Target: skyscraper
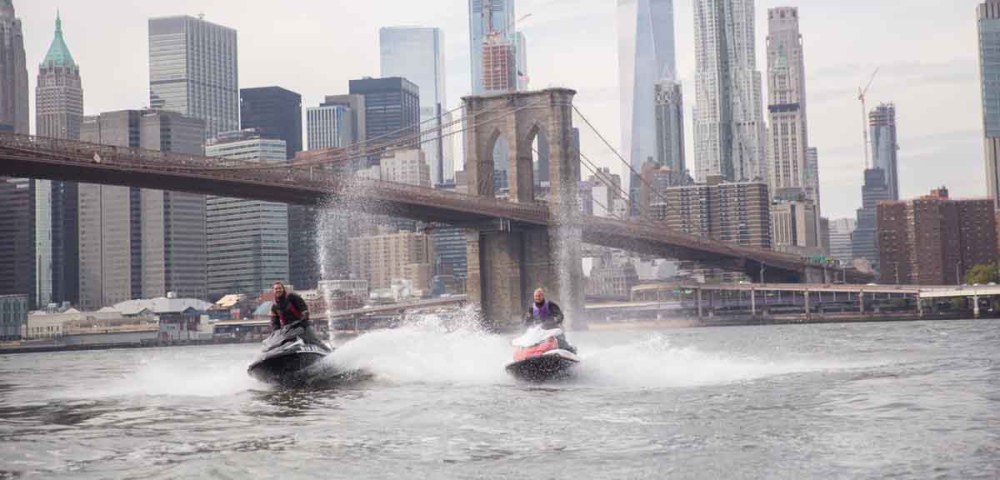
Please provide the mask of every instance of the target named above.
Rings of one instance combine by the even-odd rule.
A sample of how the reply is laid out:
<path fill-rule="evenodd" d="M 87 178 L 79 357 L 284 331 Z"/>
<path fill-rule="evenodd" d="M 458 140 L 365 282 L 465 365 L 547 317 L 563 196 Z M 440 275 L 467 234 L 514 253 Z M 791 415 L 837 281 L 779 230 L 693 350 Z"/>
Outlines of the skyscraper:
<path fill-rule="evenodd" d="M 656 138 L 657 152 L 656 159 L 658 164 L 668 168 L 673 172 L 675 177 L 686 177 L 687 167 L 685 157 L 683 98 L 681 84 L 668 80 L 657 82 L 655 87 L 656 109 Z"/>
<path fill-rule="evenodd" d="M 805 194 L 806 198 L 811 200 L 816 204 L 818 209 L 820 209 L 820 188 L 819 177 L 818 154 L 818 149 L 814 147 L 810 147 L 806 149 L 805 178 Z"/>
<path fill-rule="evenodd" d="M 864 176 L 864 184 L 862 188 L 862 208 L 857 210 L 857 220 L 856 227 L 852 235 L 852 253 L 855 260 L 862 259 L 868 261 L 874 271 L 878 272 L 879 266 L 877 236 L 877 206 L 880 201 L 891 200 L 889 188 L 886 182 L 886 172 L 879 168 L 865 169 Z"/>
<path fill-rule="evenodd" d="M 80 184 L 78 197 L 80 276 L 80 307 L 94 309 L 135 298 L 161 296 L 170 290 L 181 296 L 200 298 L 205 297 L 205 197 L 201 195 L 95 184 Z M 203 151 L 204 122 L 173 112 L 126 110 L 85 117 L 81 129 L 81 139 L 86 142 L 200 155 Z"/>
<path fill-rule="evenodd" d="M 142 261 L 141 266 L 142 298 L 161 297 L 172 291 L 180 298 L 207 298 L 206 246 L 206 196 L 181 192 L 141 189 L 141 229 Z M 139 116 L 140 148 L 181 154 L 204 155 L 204 121 L 174 112 L 148 111 Z"/>
<path fill-rule="evenodd" d="M 520 91 L 524 91 L 528 89 L 529 83 L 529 77 L 527 74 L 527 41 L 523 32 L 517 32 L 515 36 L 516 62 L 517 90 Z"/>
<path fill-rule="evenodd" d="M 695 157 L 699 179 L 705 181 L 709 176 L 718 175 L 729 181 L 763 180 L 767 175 L 761 95 L 761 73 L 756 70 L 754 8 L 754 0 L 695 0 L 696 106 L 694 110 Z"/>
<path fill-rule="evenodd" d="M 353 142 L 353 131 L 350 119 L 352 113 L 350 108 L 342 105 L 321 105 L 317 107 L 311 107 L 307 109 L 307 149 L 316 150 L 345 147 Z"/>
<path fill-rule="evenodd" d="M 80 183 L 78 188 L 79 248 L 79 308 L 87 310 L 94 310 L 113 304 L 132 299 L 134 293 L 141 295 L 141 229 L 138 225 L 141 208 L 139 189 L 117 186 Z M 81 128 L 81 141 L 134 148 L 139 148 L 138 111 L 119 111 L 84 117 Z M 133 278 L 135 275 L 137 284 L 133 293 Z"/>
<path fill-rule="evenodd" d="M 273 281 L 287 281 L 289 277 L 289 241 L 292 233 L 288 228 L 288 206 L 277 203 L 222 197 L 209 196 L 207 200 L 207 233 L 208 293 L 213 298 L 232 293 L 256 295 L 268 290 Z M 228 132 L 210 140 L 206 148 L 206 156 L 230 158 L 265 163 L 282 163 L 287 161 L 285 141 L 278 139 L 268 139 L 250 129 L 239 132 Z"/>
<path fill-rule="evenodd" d="M 35 245 L 33 234 L 33 227 L 35 223 L 34 194 L 34 184 L 30 179 L 20 178 L 0 178 L 0 274 L 4 280 L 0 285 L 0 295 L 25 295 L 28 299 L 29 309 L 36 305 L 35 294 L 36 290 Z"/>
<path fill-rule="evenodd" d="M 483 64 L 482 69 L 482 86 L 484 94 L 509 92 L 517 90 L 516 48 L 510 41 L 498 38 L 486 40 L 481 50 Z"/>
<path fill-rule="evenodd" d="M 440 184 L 454 176 L 453 172 L 446 168 L 444 143 L 450 140 L 442 138 L 443 130 L 443 120 L 442 115 L 446 110 L 444 47 L 443 32 L 437 28 L 401 27 L 388 27 L 380 29 L 381 77 L 404 77 L 418 86 L 420 94 L 420 118 L 422 134 L 420 149 L 424 151 L 430 165 L 433 184 Z"/>
<path fill-rule="evenodd" d="M 11 179 L 0 177 L 0 278 L 5 278 L 8 284 L 0 287 L 0 295 L 15 294 L 29 296 L 29 309 L 34 307 L 37 288 L 35 280 L 35 188 L 33 182 L 27 179 Z M 29 134 L 29 116 L 28 83 L 21 20 L 16 18 L 12 0 L 0 0 L 0 130 L 22 134 Z"/>
<path fill-rule="evenodd" d="M 845 265 L 849 265 L 853 259 L 853 255 L 851 239 L 857 224 L 855 219 L 846 218 L 830 221 L 830 250 L 829 255 L 840 262 Z"/>
<path fill-rule="evenodd" d="M 240 90 L 241 129 L 253 129 L 264 138 L 283 140 L 286 145 L 286 159 L 292 159 L 302 148 L 302 109 L 301 94 L 276 86 L 269 87 L 247 88 Z"/>
<path fill-rule="evenodd" d="M 327 96 L 320 106 L 307 108 L 307 149 L 314 150 L 346 147 L 364 138 L 366 132 L 365 101 L 364 95 L 345 95 Z M 289 222 L 290 282 L 299 289 L 315 287 L 320 279 L 320 242 L 322 237 L 319 225 L 322 217 L 331 213 L 308 206 L 290 205 L 288 210 Z M 346 262 L 347 252 L 346 239 L 331 240 L 325 247 L 324 259 L 332 263 L 327 272 L 337 271 L 346 275 L 347 269 Z M 348 167 L 357 167 L 360 162 L 352 162 Z M 337 266 L 333 266 L 333 262 L 343 262 Z M 343 223 L 332 222 L 339 226 Z"/>
<path fill-rule="evenodd" d="M 873 168 L 881 168 L 885 173 L 887 186 L 889 190 L 889 200 L 899 200 L 897 153 L 898 149 L 895 113 L 895 106 L 891 103 L 879 105 L 869 113 L 869 122 L 871 133 L 871 143 Z"/>
<path fill-rule="evenodd" d="M 673 0 L 618 0 L 617 13 L 618 19 L 619 77 L 621 100 L 622 148 L 633 170 L 638 173 L 646 162 L 667 166 L 668 159 L 660 154 L 677 149 L 676 142 L 683 140 L 673 135 L 668 138 L 676 145 L 667 145 L 661 149 L 658 144 L 668 139 L 657 134 L 669 135 L 670 125 L 680 125 L 683 119 L 676 116 L 684 110 L 682 105 L 670 106 L 662 110 L 658 107 L 666 101 L 675 104 L 683 98 L 675 93 L 680 90 L 671 84 L 676 78 Z M 630 184 L 631 196 L 636 200 L 639 189 L 640 179 L 633 172 Z M 660 125 L 667 126 L 667 130 L 660 129 Z M 660 120 L 665 112 L 670 115 Z"/>
<path fill-rule="evenodd" d="M 419 145 L 420 95 L 418 86 L 405 78 L 395 77 L 374 79 L 370 78 L 349 81 L 349 94 L 363 96 L 365 109 L 364 119 L 365 123 L 365 140 L 373 143 L 367 146 L 397 142 L 399 146 L 417 147 Z"/>
<path fill-rule="evenodd" d="M 820 224 L 815 204 L 807 200 L 787 201 L 776 202 L 771 205 L 771 231 L 772 243 L 775 250 L 807 256 L 813 256 L 822 254 Z"/>
<path fill-rule="evenodd" d="M 810 255 L 821 253 L 822 242 L 818 192 L 818 172 L 810 160 L 815 160 L 815 150 L 808 147 L 804 58 L 799 23 L 798 9 L 793 6 L 768 9 L 767 65 L 768 81 L 768 112 L 769 118 L 767 158 L 769 187 L 772 198 L 780 203 L 772 207 L 772 232 L 775 249 Z"/>
<path fill-rule="evenodd" d="M 149 19 L 149 43 L 150 107 L 155 110 L 164 110 L 176 112 L 205 121 L 206 138 L 214 137 L 218 132 L 239 130 L 240 116 L 237 60 L 237 32 L 233 29 L 188 16 L 175 16 Z"/>
<path fill-rule="evenodd" d="M 29 97 L 27 72 L 21 20 L 15 16 L 15 11 L 11 0 L 0 0 L 0 124 L 12 126 L 15 133 L 24 134 L 29 134 Z"/>
<path fill-rule="evenodd" d="M 977 7 L 978 23 L 979 55 L 984 137 L 984 153 L 986 166 L 988 190 L 996 208 L 1000 211 L 1000 0 L 987 0 Z"/>
<path fill-rule="evenodd" d="M 68 139 L 79 139 L 83 112 L 83 95 L 79 67 L 75 62 L 64 40 L 61 18 L 57 15 L 54 37 L 45 58 L 39 67 L 36 95 L 36 135 L 46 137 Z"/>
<path fill-rule="evenodd" d="M 44 180 L 35 180 L 36 237 L 37 296 L 39 305 L 68 301 L 75 304 L 79 299 L 79 268 L 77 210 L 78 183 Z M 75 63 L 63 37 L 61 18 L 57 14 L 54 37 L 45 58 L 39 67 L 36 92 L 36 135 L 46 137 L 79 140 L 83 111 L 83 94 L 79 66 Z"/>
<path fill-rule="evenodd" d="M 323 103 L 318 107 L 312 107 L 307 110 L 307 149 L 312 150 L 343 147 L 365 139 L 367 135 L 366 128 L 366 109 L 365 96 L 357 94 L 326 96 Z"/>
<path fill-rule="evenodd" d="M 486 93 L 483 83 L 484 76 L 483 67 L 483 48 L 489 32 L 494 32 L 497 42 L 504 42 L 509 45 L 514 57 L 515 64 L 522 75 L 526 74 L 526 65 L 516 65 L 518 57 L 516 52 L 518 42 L 517 33 L 515 29 L 515 0 L 469 0 L 470 44 L 471 53 L 470 57 L 472 73 L 472 93 L 476 95 Z M 519 74 L 516 69 L 513 74 Z M 489 8 L 484 10 L 484 5 Z"/>
<path fill-rule="evenodd" d="M 770 172 L 769 181 L 772 196 L 779 196 L 779 192 L 793 191 L 804 195 L 807 188 L 807 155 L 808 141 L 807 130 L 805 76 L 802 40 L 799 30 L 798 8 L 793 7 L 782 7 L 768 10 L 769 28 L 767 40 L 768 80 L 769 147 L 767 151 Z"/>
<path fill-rule="evenodd" d="M 516 31 L 515 0 L 469 0 L 470 24 L 470 39 L 472 78 L 472 94 L 478 95 L 507 92 L 527 88 L 528 80 L 526 46 L 526 40 L 523 34 Z M 498 192 L 507 190 L 507 173 L 510 154 L 509 146 L 503 139 L 494 144 L 493 153 L 496 162 L 495 187 Z"/>

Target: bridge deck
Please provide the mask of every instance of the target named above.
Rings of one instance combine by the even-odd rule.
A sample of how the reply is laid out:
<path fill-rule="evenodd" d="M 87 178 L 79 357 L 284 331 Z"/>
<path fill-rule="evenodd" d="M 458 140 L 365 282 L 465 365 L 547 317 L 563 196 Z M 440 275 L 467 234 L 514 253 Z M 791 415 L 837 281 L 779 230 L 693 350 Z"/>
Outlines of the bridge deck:
<path fill-rule="evenodd" d="M 345 209 L 476 228 L 504 220 L 514 225 L 547 226 L 551 221 L 547 206 L 542 203 L 518 203 L 383 181 L 355 179 L 317 166 L 268 165 L 240 160 L 184 155 L 31 136 L 2 134 L 0 138 L 0 175 L 159 189 L 296 204 L 319 205 L 330 202 Z M 583 242 L 683 260 L 693 260 L 730 269 L 747 270 L 762 263 L 771 271 L 801 273 L 813 267 L 799 257 L 772 251 L 733 245 L 710 239 L 671 231 L 663 224 L 589 217 L 581 222 Z M 868 278 L 848 271 L 862 281 Z"/>

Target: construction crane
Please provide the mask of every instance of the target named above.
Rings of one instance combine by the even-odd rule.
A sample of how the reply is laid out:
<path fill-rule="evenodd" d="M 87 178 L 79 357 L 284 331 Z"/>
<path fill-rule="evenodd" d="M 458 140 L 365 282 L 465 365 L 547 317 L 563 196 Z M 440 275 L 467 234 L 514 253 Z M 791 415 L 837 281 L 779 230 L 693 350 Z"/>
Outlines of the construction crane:
<path fill-rule="evenodd" d="M 487 91 L 499 91 L 516 90 L 522 73 L 517 65 L 515 48 L 511 39 L 510 32 L 521 22 L 532 15 L 530 13 L 514 20 L 500 29 L 494 28 L 493 16 L 494 0 L 481 0 L 481 13 L 484 30 L 482 47 L 483 51 L 483 88 Z M 501 48 L 506 47 L 498 59 L 498 52 L 492 52 L 492 47 Z"/>
<path fill-rule="evenodd" d="M 866 96 L 880 68 L 878 66 L 872 74 L 867 84 L 864 88 L 860 87 L 858 89 L 858 99 L 861 103 L 862 109 L 863 144 L 863 148 L 865 156 L 865 168 L 867 169 L 871 168 L 868 129 Z"/>
<path fill-rule="evenodd" d="M 488 39 L 492 37 L 498 37 L 501 33 L 505 35 L 518 24 L 533 15 L 530 13 L 526 14 L 514 20 L 500 30 L 495 30 L 493 27 L 493 0 L 483 0 L 481 6 L 481 16 L 486 30 L 484 33 L 484 39 Z"/>

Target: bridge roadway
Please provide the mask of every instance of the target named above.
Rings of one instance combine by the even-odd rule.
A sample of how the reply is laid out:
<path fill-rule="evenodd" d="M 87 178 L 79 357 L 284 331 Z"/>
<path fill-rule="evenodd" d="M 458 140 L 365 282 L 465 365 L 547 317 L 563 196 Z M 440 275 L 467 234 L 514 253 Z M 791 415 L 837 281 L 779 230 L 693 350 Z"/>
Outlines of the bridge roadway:
<path fill-rule="evenodd" d="M 479 229 L 547 226 L 553 223 L 544 204 L 517 203 L 390 182 L 348 178 L 343 174 L 322 168 L 314 163 L 302 165 L 271 165 L 241 160 L 184 155 L 23 135 L 0 134 L 0 176 L 22 177 L 168 190 L 305 205 L 320 205 L 332 201 L 346 209 Z M 807 270 L 823 270 L 799 257 L 766 250 L 738 246 L 668 230 L 662 224 L 589 217 L 581 223 L 583 242 L 670 258 L 697 261 L 703 264 L 754 273 L 764 264 L 765 275 L 803 281 Z M 869 276 L 852 270 L 842 271 L 849 282 L 868 282 Z"/>

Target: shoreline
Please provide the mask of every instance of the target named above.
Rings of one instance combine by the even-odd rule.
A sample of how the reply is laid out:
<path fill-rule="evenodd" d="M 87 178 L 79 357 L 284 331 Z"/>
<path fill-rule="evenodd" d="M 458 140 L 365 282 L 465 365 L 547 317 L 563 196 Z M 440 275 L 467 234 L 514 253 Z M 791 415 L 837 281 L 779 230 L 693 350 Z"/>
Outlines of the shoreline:
<path fill-rule="evenodd" d="M 898 315 L 878 317 L 816 317 L 807 319 L 799 316 L 759 318 L 757 319 L 716 317 L 702 320 L 681 318 L 677 319 L 622 321 L 613 322 L 593 321 L 587 323 L 584 330 L 595 331 L 615 331 L 723 327 L 822 324 L 836 324 L 892 322 L 945 321 L 980 320 L 984 321 L 999 320 L 991 317 L 975 319 L 960 315 L 929 318 L 918 318 L 914 316 Z M 223 340 L 194 340 L 185 342 L 136 344 L 132 343 L 59 345 L 0 347 L 0 355 L 90 351 L 129 349 L 162 348 L 193 346 L 215 346 L 259 343 L 260 340 L 243 341 Z M 336 338 L 355 338 L 368 332 L 343 331 L 337 333 Z"/>
<path fill-rule="evenodd" d="M 864 323 L 896 322 L 945 321 L 978 320 L 983 321 L 998 320 L 992 317 L 971 318 L 966 315 L 956 315 L 928 317 L 921 318 L 916 315 L 900 315 L 870 316 L 861 317 L 855 316 L 835 316 L 806 318 L 800 315 L 751 319 L 747 317 L 720 317 L 706 318 L 701 320 L 683 318 L 677 319 L 623 321 L 614 322 L 592 321 L 587 323 L 587 329 L 601 331 L 613 331 L 634 329 L 638 330 L 664 328 L 695 328 L 718 327 L 794 325 L 821 324 L 841 324 Z"/>

